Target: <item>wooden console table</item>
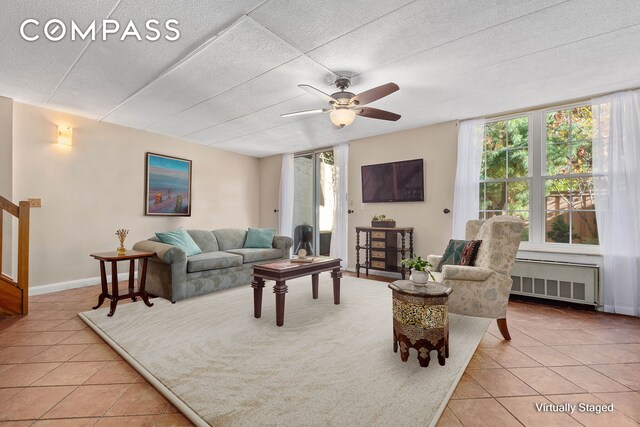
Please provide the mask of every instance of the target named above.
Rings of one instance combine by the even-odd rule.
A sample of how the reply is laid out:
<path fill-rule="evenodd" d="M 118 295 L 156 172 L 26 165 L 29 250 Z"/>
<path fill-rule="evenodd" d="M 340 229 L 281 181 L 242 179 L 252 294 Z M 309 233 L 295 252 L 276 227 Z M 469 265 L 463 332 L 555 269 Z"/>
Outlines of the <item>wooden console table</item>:
<path fill-rule="evenodd" d="M 127 250 L 124 255 L 118 255 L 116 251 L 111 252 L 95 253 L 89 255 L 100 262 L 101 286 L 102 293 L 99 296 L 98 304 L 93 309 L 99 308 L 103 303 L 105 299 L 110 299 L 110 310 L 107 316 L 113 316 L 117 306 L 117 302 L 122 299 L 131 298 L 134 302 L 139 295 L 146 305 L 150 307 L 154 304 L 149 302 L 148 295 L 145 290 L 147 263 L 148 259 L 154 256 L 156 252 L 151 252 L 131 250 Z M 130 261 L 129 271 L 128 294 L 119 295 L 117 265 L 117 261 Z M 139 290 L 134 293 L 134 284 L 135 262 L 139 258 L 143 264 L 138 278 Z M 109 295 L 106 273 L 105 262 L 111 262 L 112 280 L 112 293 Z"/>
<path fill-rule="evenodd" d="M 408 269 L 403 266 L 398 264 L 398 254 L 400 254 L 402 259 L 408 257 L 413 257 L 414 252 L 413 239 L 413 227 L 372 227 L 358 226 L 356 229 L 356 274 L 359 278 L 360 268 L 364 268 L 367 275 L 369 274 L 369 269 L 376 270 L 398 272 L 401 274 L 402 279 L 405 279 Z M 360 249 L 365 249 L 365 259 L 364 264 L 360 264 Z M 365 240 L 363 245 L 361 245 L 360 235 L 361 231 L 365 233 Z M 409 248 L 406 247 L 406 238 L 408 234 Z M 398 248 L 398 234 L 400 237 L 400 245 Z"/>

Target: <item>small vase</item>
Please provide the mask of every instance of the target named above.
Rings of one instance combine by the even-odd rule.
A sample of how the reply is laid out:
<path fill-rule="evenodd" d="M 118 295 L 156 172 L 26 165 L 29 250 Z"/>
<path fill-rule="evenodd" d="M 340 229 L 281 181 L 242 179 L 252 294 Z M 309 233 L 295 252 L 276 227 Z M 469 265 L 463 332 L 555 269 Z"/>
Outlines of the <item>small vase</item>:
<path fill-rule="evenodd" d="M 429 273 L 426 271 L 418 271 L 414 269 L 411 269 L 411 271 L 410 280 L 413 281 L 416 286 L 426 286 L 429 280 Z"/>
<path fill-rule="evenodd" d="M 126 249 L 123 244 L 125 242 L 122 242 L 120 246 L 120 247 L 117 248 L 117 253 L 120 257 L 121 256 L 126 254 Z"/>

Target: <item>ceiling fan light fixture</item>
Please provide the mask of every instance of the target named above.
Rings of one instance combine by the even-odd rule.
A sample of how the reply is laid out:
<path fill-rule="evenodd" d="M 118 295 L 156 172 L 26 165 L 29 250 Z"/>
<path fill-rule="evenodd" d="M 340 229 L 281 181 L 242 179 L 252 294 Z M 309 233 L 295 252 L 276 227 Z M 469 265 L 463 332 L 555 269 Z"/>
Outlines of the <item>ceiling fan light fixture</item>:
<path fill-rule="evenodd" d="M 338 108 L 330 111 L 330 116 L 331 122 L 335 125 L 340 127 L 344 127 L 350 125 L 354 121 L 356 114 L 353 110 L 346 108 Z"/>

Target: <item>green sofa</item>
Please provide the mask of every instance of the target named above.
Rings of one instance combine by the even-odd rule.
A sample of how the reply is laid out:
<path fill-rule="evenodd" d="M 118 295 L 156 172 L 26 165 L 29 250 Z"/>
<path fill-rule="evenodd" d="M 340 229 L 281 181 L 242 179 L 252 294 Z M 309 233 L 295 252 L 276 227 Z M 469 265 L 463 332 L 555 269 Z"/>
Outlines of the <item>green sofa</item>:
<path fill-rule="evenodd" d="M 203 253 L 188 257 L 181 248 L 161 242 L 155 237 L 135 243 L 132 249 L 157 253 L 148 263 L 146 279 L 146 291 L 151 294 L 165 298 L 172 302 L 237 286 L 250 284 L 252 280 L 252 268 L 254 264 L 289 258 L 293 239 L 283 236 L 275 236 L 271 248 L 243 248 L 248 230 L 238 229 L 222 229 L 213 231 L 201 230 L 186 230 L 200 248 Z"/>

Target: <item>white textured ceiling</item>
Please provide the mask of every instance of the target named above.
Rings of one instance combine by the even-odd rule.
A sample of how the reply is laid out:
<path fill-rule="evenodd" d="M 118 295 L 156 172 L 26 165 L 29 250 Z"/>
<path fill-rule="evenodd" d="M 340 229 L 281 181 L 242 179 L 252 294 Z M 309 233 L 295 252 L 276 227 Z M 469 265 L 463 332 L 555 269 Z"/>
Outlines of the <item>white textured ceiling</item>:
<path fill-rule="evenodd" d="M 487 115 L 640 86 L 640 0 L 375 0 L 229 0 L 225 1 L 85 0 L 3 0 L 0 16 L 0 96 L 175 137 L 257 157 L 322 147 L 341 142 L 455 119 Z M 132 19 L 142 31 L 147 19 L 178 19 L 181 36 L 177 41 L 142 42 L 111 37 L 108 41 L 23 41 L 19 34 L 20 23 L 30 17 L 42 22 L 56 17 L 69 25 L 72 19 L 83 28 L 93 20 L 115 19 L 124 25 Z M 357 93 L 393 80 L 401 90 L 371 105 L 403 115 L 397 123 L 357 117 L 355 123 L 342 130 L 334 130 L 327 115 L 280 118 L 280 113 L 324 107 L 323 103 L 297 88 L 297 84 L 306 83 L 331 93 L 335 75 L 353 76 L 351 91 Z"/>

